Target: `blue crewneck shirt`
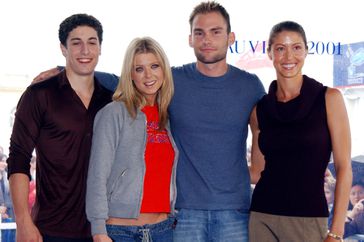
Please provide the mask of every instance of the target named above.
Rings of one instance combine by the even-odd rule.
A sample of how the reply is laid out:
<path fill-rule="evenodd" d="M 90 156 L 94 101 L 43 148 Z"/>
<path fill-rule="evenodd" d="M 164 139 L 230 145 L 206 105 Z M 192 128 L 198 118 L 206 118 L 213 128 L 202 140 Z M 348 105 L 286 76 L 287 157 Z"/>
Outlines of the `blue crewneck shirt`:
<path fill-rule="evenodd" d="M 246 140 L 248 132 L 248 125 L 250 114 L 255 104 L 265 93 L 264 88 L 257 76 L 229 65 L 227 73 L 219 77 L 208 77 L 199 72 L 196 67 L 196 62 L 178 67 L 172 68 L 175 87 L 175 92 L 169 110 L 172 133 L 180 151 L 180 156 L 177 171 L 177 188 L 178 192 L 176 206 L 178 208 L 215 210 L 228 209 L 241 209 L 248 210 L 250 205 L 250 179 L 246 157 Z"/>

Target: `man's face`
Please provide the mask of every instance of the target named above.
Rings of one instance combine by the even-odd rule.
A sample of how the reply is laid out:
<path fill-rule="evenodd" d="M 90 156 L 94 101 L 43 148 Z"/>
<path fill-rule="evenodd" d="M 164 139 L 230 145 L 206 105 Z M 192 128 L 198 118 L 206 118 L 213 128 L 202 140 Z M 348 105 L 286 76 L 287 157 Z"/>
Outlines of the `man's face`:
<path fill-rule="evenodd" d="M 235 40 L 234 33 L 227 33 L 227 25 L 223 17 L 220 13 L 214 12 L 204 14 L 198 14 L 194 19 L 192 25 L 191 34 L 189 37 L 189 44 L 194 50 L 197 60 L 205 64 L 212 64 L 226 59 L 227 52 L 228 48 Z"/>
<path fill-rule="evenodd" d="M 101 48 L 96 30 L 91 27 L 87 26 L 79 26 L 71 31 L 67 39 L 67 47 L 61 44 L 61 48 L 62 52 L 66 59 L 66 66 L 67 70 L 72 72 L 77 75 L 88 75 L 93 74 L 95 68 L 98 62 L 99 55 L 101 54 Z"/>

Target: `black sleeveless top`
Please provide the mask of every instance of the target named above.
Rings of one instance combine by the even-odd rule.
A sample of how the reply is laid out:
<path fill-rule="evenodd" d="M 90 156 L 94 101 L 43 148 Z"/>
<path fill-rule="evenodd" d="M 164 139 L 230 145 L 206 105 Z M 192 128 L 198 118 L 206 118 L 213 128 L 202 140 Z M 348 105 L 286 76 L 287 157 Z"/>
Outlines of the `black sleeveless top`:
<path fill-rule="evenodd" d="M 257 115 L 260 131 L 258 142 L 266 163 L 260 179 L 253 192 L 251 211 L 287 216 L 310 217 L 328 217 L 328 209 L 324 191 L 324 175 L 332 150 L 330 136 L 327 123 L 325 100 L 326 87 L 313 79 L 303 75 L 303 82 L 299 96 L 285 103 L 279 102 L 276 97 L 277 82 L 273 81 L 270 86 L 269 91 L 257 104 Z"/>

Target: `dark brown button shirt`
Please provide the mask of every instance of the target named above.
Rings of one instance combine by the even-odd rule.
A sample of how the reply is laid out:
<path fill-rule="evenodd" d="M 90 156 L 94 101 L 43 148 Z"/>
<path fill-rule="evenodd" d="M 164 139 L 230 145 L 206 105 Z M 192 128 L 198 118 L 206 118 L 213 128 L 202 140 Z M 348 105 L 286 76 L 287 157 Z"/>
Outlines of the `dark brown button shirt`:
<path fill-rule="evenodd" d="M 92 137 L 94 117 L 99 110 L 111 101 L 112 93 L 99 85 L 95 79 L 95 89 L 88 108 L 84 106 L 81 100 L 71 86 L 64 71 L 58 75 L 46 81 L 29 86 L 22 96 L 18 104 L 10 145 L 8 164 L 9 176 L 15 173 L 23 173 L 30 176 L 30 158 L 35 147 L 37 157 L 36 200 L 32 213 L 33 219 L 42 234 L 70 238 L 79 238 L 90 237 L 90 227 L 85 214 L 85 197 L 87 173 Z"/>

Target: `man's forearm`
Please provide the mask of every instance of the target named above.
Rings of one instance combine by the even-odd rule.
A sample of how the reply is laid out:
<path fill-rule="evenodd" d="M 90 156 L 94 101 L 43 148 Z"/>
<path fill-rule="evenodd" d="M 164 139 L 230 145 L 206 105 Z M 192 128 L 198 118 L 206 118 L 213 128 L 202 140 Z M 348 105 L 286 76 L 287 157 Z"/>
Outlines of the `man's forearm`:
<path fill-rule="evenodd" d="M 20 222 L 26 218 L 30 218 L 30 214 L 28 205 L 29 183 L 29 177 L 25 174 L 19 173 L 15 173 L 10 176 L 9 181 L 11 194 L 13 201 L 13 205 L 16 218 L 17 219 L 15 220 Z"/>

